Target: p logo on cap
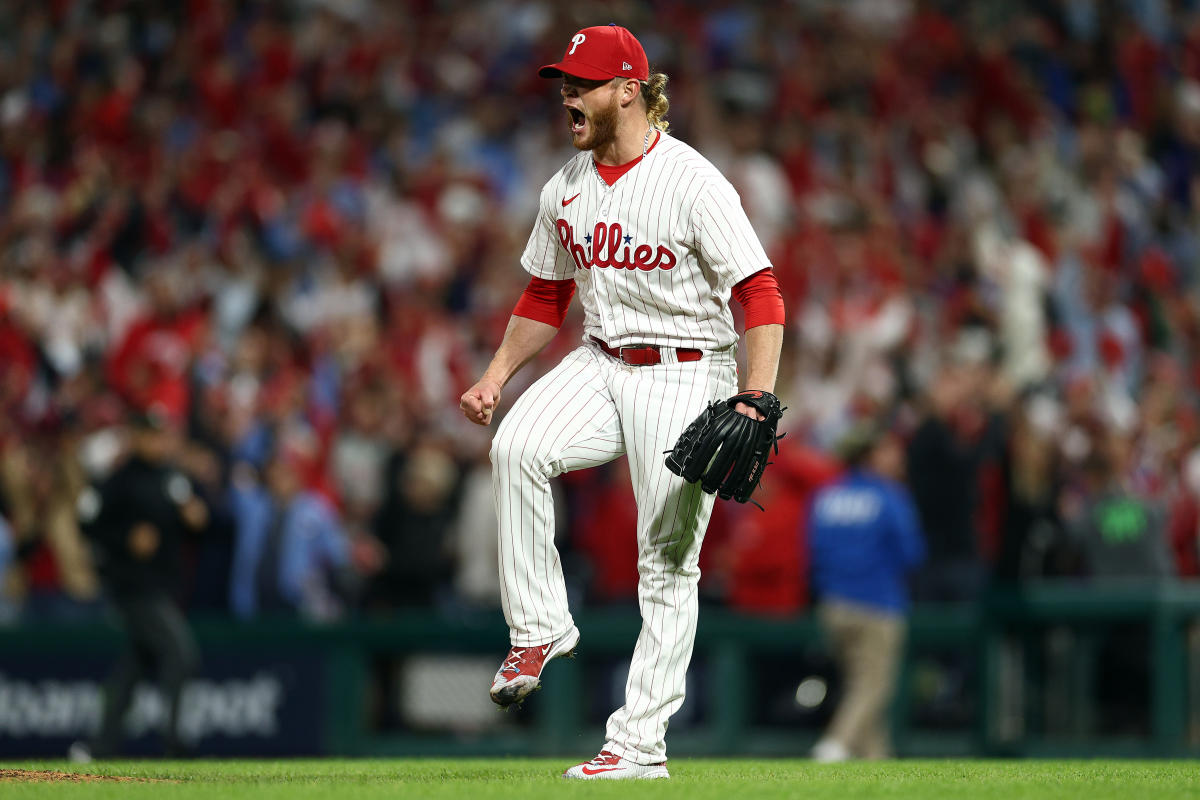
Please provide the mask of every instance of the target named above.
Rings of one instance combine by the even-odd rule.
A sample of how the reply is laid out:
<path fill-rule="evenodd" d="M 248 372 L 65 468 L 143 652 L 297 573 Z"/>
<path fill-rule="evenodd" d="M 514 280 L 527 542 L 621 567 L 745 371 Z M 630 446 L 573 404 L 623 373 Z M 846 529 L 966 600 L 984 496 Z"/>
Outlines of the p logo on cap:
<path fill-rule="evenodd" d="M 562 61 L 544 66 L 539 71 L 539 75 L 546 78 L 558 78 L 564 74 L 588 80 L 607 80 L 617 77 L 646 81 L 649 76 L 648 61 L 643 48 L 630 31 L 616 24 L 584 28 L 573 35 Z M 588 46 L 586 50 L 581 50 L 579 46 L 586 42 Z"/>

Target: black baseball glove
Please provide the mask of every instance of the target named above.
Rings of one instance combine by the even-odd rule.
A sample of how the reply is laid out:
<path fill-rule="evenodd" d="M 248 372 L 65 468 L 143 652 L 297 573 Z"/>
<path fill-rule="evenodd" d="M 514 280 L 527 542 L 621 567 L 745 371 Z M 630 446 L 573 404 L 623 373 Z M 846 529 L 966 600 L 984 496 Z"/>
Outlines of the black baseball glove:
<path fill-rule="evenodd" d="M 771 393 L 759 391 L 745 391 L 724 401 L 714 401 L 685 429 L 666 459 L 667 468 L 690 483 L 700 482 L 703 491 L 742 503 L 747 502 L 760 481 L 772 450 L 778 452 L 777 426 L 783 411 L 777 398 Z M 740 402 L 753 407 L 765 418 L 760 421 L 736 411 L 735 406 Z"/>

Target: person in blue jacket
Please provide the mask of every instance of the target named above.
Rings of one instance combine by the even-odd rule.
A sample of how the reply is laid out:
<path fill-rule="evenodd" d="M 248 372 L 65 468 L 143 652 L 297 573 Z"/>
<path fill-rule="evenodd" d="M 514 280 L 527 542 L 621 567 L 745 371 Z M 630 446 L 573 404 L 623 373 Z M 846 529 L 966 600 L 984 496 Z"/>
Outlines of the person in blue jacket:
<path fill-rule="evenodd" d="M 303 487 L 296 464 L 286 452 L 275 453 L 265 471 L 265 483 L 259 484 L 247 476 L 235 477 L 231 498 L 236 534 L 230 585 L 230 605 L 236 617 L 242 619 L 283 616 L 325 621 L 341 614 L 344 596 L 353 580 L 349 539 L 333 507 L 323 497 Z"/>
<path fill-rule="evenodd" d="M 843 677 L 844 694 L 825 733 L 812 752 L 818 761 L 840 761 L 852 758 L 879 759 L 892 755 L 887 713 L 893 694 L 903 648 L 909 600 L 905 575 L 925 559 L 925 545 L 913 500 L 903 484 L 904 451 L 899 438 L 870 424 L 854 428 L 837 447 L 847 472 L 814 496 L 808 521 L 814 589 L 819 603 L 819 619 L 831 642 L 834 656 Z"/>

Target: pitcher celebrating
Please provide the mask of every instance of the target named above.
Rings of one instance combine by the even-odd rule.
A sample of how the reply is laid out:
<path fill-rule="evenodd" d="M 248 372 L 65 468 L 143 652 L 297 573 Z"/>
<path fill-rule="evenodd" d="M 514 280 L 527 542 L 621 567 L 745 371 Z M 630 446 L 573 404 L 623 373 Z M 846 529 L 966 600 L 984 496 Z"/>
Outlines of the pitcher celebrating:
<path fill-rule="evenodd" d="M 577 288 L 585 314 L 584 343 L 519 397 L 498 429 L 491 451 L 498 520 L 502 602 L 513 645 L 497 673 L 489 694 L 501 707 L 520 702 L 540 685 L 541 671 L 551 659 L 572 653 L 581 635 L 572 620 L 555 537 L 550 480 L 563 472 L 601 465 L 627 453 L 638 510 L 638 598 L 643 624 L 630 667 L 624 705 L 609 717 L 605 745 L 597 757 L 565 771 L 565 778 L 667 778 L 665 736 L 668 719 L 682 704 L 698 616 L 699 553 L 715 498 L 668 471 L 663 456 L 690 421 L 712 402 L 737 392 L 736 331 L 728 304 L 731 293 L 746 310 L 746 389 L 773 392 L 783 334 L 784 304 L 770 264 L 730 183 L 696 150 L 667 134 L 666 75 L 650 73 L 643 47 L 627 29 L 612 25 L 581 29 L 571 39 L 562 61 L 540 68 L 541 77 L 562 79 L 561 94 L 576 155 L 546 183 L 541 193 L 539 214 L 520 263 L 532 276 L 512 315 L 503 340 L 482 378 L 461 396 L 461 410 L 472 422 L 488 426 L 508 380 L 554 337 Z M 736 411 L 759 418 L 753 407 L 738 403 Z"/>

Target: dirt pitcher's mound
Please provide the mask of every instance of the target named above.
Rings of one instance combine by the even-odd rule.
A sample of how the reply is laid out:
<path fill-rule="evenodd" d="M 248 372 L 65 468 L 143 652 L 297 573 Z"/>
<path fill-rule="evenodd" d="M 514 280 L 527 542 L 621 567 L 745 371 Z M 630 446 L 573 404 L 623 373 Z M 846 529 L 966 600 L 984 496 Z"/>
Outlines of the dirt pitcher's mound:
<path fill-rule="evenodd" d="M 168 782 L 161 779 L 127 777 L 129 776 L 107 776 L 46 770 L 4 769 L 0 769 L 0 781 L 36 782 Z"/>

